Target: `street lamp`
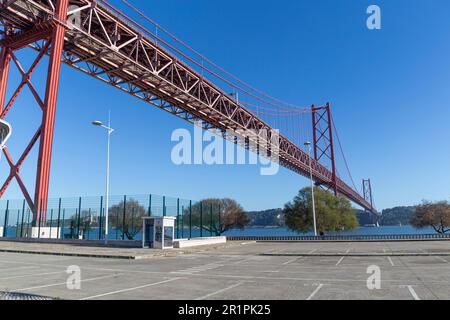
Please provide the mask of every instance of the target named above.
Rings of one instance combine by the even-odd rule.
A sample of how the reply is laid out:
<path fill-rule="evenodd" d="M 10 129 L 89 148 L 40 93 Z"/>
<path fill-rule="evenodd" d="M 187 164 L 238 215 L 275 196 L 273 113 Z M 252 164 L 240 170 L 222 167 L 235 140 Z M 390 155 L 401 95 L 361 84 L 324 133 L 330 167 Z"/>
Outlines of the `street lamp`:
<path fill-rule="evenodd" d="M 315 206 L 314 187 L 313 176 L 312 171 L 312 167 L 311 148 L 311 142 L 307 141 L 304 144 L 307 149 L 308 149 L 309 159 L 310 176 L 311 186 L 312 207 L 313 215 L 313 221 L 314 231 L 314 235 L 317 236 L 316 216 Z"/>
<path fill-rule="evenodd" d="M 109 114 L 108 126 L 104 125 L 101 121 L 94 121 L 91 123 L 95 126 L 101 127 L 107 130 L 108 139 L 107 140 L 107 154 L 106 177 L 106 186 L 105 209 L 105 234 L 104 232 L 105 240 L 105 245 L 109 244 L 108 243 L 108 232 L 109 224 L 108 226 L 109 206 L 109 186 L 110 164 L 110 137 L 114 130 L 114 129 L 111 128 L 111 121 L 110 116 Z M 101 216 L 101 211 L 100 214 Z"/>

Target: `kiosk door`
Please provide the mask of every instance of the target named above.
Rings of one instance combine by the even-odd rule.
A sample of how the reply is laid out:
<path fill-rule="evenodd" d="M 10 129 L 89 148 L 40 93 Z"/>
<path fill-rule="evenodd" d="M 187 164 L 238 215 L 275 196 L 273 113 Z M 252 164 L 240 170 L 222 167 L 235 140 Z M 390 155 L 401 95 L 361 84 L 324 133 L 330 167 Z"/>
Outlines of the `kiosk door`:
<path fill-rule="evenodd" d="M 147 247 L 151 248 L 153 247 L 154 235 L 154 220 L 152 219 L 146 219 L 145 222 L 145 233 L 144 237 L 145 241 L 144 242 L 144 246 Z"/>

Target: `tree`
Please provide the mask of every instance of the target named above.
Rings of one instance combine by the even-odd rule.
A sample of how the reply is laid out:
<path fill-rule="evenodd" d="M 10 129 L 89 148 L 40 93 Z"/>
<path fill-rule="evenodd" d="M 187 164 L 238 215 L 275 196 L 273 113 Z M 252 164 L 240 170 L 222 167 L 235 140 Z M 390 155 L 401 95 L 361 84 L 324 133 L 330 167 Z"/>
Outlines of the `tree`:
<path fill-rule="evenodd" d="M 358 222 L 356 216 L 356 210 L 352 208 L 349 200 L 342 196 L 335 197 L 332 193 L 324 190 L 319 187 L 315 187 L 314 191 L 315 197 L 317 230 L 322 233 L 335 231 L 350 230 L 358 227 Z M 306 232 L 311 231 L 313 224 L 311 193 L 311 188 L 303 188 L 293 200 L 285 205 L 283 212 L 285 215 L 286 224 L 290 230 L 298 232 Z"/>
<path fill-rule="evenodd" d="M 223 233 L 231 229 L 244 229 L 249 220 L 242 206 L 233 199 L 226 198 L 222 199 L 211 198 L 209 199 L 205 199 L 192 205 L 192 208 L 186 208 L 183 213 L 183 225 L 189 225 L 190 221 L 193 226 L 201 226 L 206 232 L 210 232 L 218 237 Z"/>
<path fill-rule="evenodd" d="M 147 216 L 147 210 L 135 200 L 132 198 L 126 201 L 126 205 L 124 205 L 125 201 L 121 201 L 120 203 L 109 208 L 109 217 L 110 225 L 116 228 L 121 231 L 128 240 L 134 240 L 134 237 L 142 230 L 143 218 L 145 216 Z"/>
<path fill-rule="evenodd" d="M 436 202 L 435 203 L 424 201 L 421 205 L 417 206 L 415 214 L 411 220 L 411 224 L 419 228 L 429 227 L 429 226 L 433 227 L 436 232 L 440 234 L 444 234 L 450 231 L 450 203 L 446 201 Z"/>
<path fill-rule="evenodd" d="M 93 216 L 90 211 L 91 210 L 82 210 L 80 215 L 79 216 L 78 212 L 71 216 L 69 220 L 70 233 L 70 237 L 72 238 L 77 237 L 81 235 L 85 236 L 86 233 L 90 231 L 95 224 L 93 220 Z M 78 229 L 78 224 L 80 228 Z M 64 228 L 64 224 L 62 227 Z"/>

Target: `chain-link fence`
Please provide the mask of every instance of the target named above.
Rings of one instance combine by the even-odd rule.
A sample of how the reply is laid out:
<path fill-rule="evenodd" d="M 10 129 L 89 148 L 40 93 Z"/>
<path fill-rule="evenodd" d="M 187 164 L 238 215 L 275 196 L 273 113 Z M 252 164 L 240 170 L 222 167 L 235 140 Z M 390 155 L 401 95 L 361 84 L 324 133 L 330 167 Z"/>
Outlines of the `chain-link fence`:
<path fill-rule="evenodd" d="M 15 238 L 42 238 L 65 239 L 101 240 L 105 238 L 106 214 L 105 196 L 91 197 L 56 198 L 48 199 L 47 211 L 39 219 L 36 214 L 29 206 L 26 200 L 0 200 L 0 237 Z M 176 217 L 175 228 L 175 237 L 179 239 L 190 238 L 216 236 L 220 235 L 221 217 L 221 210 L 220 205 L 211 201 L 196 201 L 150 194 L 148 195 L 134 195 L 110 196 L 108 203 L 108 239 L 117 240 L 142 240 L 143 218 L 149 216 L 171 216 Z"/>

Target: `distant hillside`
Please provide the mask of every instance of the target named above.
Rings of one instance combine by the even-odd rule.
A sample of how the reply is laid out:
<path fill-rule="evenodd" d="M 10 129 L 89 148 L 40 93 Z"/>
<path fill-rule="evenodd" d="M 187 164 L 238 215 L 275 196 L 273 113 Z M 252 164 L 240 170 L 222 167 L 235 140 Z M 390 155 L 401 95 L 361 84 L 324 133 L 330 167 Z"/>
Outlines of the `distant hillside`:
<path fill-rule="evenodd" d="M 388 226 L 393 225 L 406 225 L 410 224 L 411 219 L 415 213 L 416 206 L 411 206 L 407 207 L 395 207 L 390 209 L 386 209 L 382 211 L 382 215 L 379 221 L 380 225 L 384 225 Z"/>
<path fill-rule="evenodd" d="M 277 209 L 272 209 L 261 211 L 256 211 L 246 212 L 250 220 L 247 226 L 251 227 L 258 226 L 272 226 L 285 227 L 284 216 L 281 207 Z M 380 218 L 378 222 L 381 225 L 388 226 L 409 225 L 411 219 L 415 212 L 416 207 L 412 206 L 406 207 L 396 207 L 383 210 Z M 368 225 L 373 223 L 371 216 L 362 210 L 357 210 L 356 214 L 360 226 Z"/>
<path fill-rule="evenodd" d="M 282 209 L 278 208 L 279 209 L 272 209 L 261 211 L 252 211 L 246 213 L 250 221 L 246 226 L 275 226 L 284 227 L 285 225 L 284 220 L 284 216 L 282 212 Z"/>

